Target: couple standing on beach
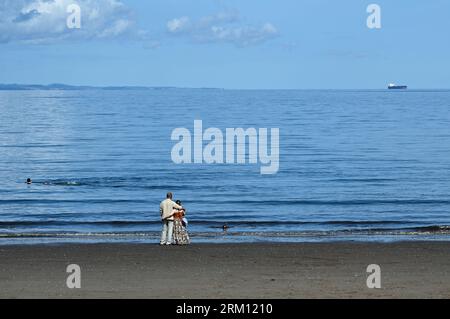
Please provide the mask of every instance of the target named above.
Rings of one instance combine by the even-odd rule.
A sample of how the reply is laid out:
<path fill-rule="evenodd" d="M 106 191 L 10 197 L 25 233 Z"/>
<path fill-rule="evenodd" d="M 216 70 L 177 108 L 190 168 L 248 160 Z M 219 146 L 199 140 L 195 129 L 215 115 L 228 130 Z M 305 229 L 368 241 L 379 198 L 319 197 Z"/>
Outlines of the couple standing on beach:
<path fill-rule="evenodd" d="M 166 199 L 160 203 L 160 211 L 163 227 L 161 236 L 160 245 L 171 245 L 172 243 L 178 245 L 186 245 L 190 243 L 190 240 L 186 229 L 187 225 L 187 221 L 185 218 L 185 210 L 182 206 L 181 201 L 177 200 L 175 203 L 172 199 L 174 195 L 170 192 L 166 194 Z"/>

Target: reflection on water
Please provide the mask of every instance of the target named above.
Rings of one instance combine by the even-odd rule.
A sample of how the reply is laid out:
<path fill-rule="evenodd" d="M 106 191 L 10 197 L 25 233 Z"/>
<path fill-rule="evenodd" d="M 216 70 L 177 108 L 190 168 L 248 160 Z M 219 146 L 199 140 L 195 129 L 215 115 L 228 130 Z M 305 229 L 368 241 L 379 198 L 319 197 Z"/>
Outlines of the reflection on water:
<path fill-rule="evenodd" d="M 196 241 L 271 241 L 448 239 L 450 220 L 450 130 L 450 91 L 251 91 L 167 89 L 163 90 L 71 91 L 0 91 L 0 172 L 0 242 L 131 241 L 156 242 L 159 230 L 159 202 L 169 190 L 186 205 L 192 236 Z M 171 162 L 171 131 L 177 127 L 193 128 L 194 119 L 202 120 L 204 128 L 217 127 L 223 131 L 228 127 L 280 128 L 280 169 L 277 175 L 259 175 L 260 165 L 176 165 Z M 24 183 L 29 176 L 34 180 L 32 186 Z M 230 227 L 225 233 L 222 228 L 225 223 Z"/>

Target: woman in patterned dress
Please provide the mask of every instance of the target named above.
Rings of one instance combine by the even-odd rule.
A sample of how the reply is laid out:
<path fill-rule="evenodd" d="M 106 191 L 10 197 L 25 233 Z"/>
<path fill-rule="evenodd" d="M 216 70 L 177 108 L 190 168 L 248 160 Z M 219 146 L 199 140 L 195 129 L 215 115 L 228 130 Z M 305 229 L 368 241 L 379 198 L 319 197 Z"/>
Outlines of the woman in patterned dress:
<path fill-rule="evenodd" d="M 173 243 L 176 245 L 186 245 L 190 244 L 190 239 L 186 228 L 184 224 L 183 219 L 185 216 L 185 210 L 184 208 L 182 209 L 175 209 L 174 212 L 174 218 Z M 176 203 L 181 206 L 182 206 L 181 201 L 177 200 Z"/>

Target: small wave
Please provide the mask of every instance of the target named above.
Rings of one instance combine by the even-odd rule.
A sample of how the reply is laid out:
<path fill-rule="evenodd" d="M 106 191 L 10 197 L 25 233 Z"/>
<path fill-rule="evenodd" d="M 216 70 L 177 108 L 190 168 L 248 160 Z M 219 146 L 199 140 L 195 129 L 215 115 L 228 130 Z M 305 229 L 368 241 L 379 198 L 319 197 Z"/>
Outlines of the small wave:
<path fill-rule="evenodd" d="M 108 204 L 131 203 L 146 203 L 149 201 L 144 200 L 140 200 L 118 199 L 81 199 L 83 200 L 67 199 L 63 200 L 63 199 L 56 200 L 48 199 L 0 199 L 0 205 L 19 204 L 59 204 L 68 203 L 75 204 L 79 203 L 90 204 Z"/>
<path fill-rule="evenodd" d="M 284 226 L 282 225 L 291 226 L 313 225 L 324 226 L 330 225 L 337 226 L 360 226 L 383 225 L 396 225 L 417 224 L 414 222 L 410 222 L 391 220 L 384 221 L 380 220 L 349 220 L 315 221 L 286 221 L 276 220 L 278 221 L 262 220 L 228 220 L 224 219 L 223 221 L 211 220 L 204 220 L 190 219 L 189 221 L 191 225 L 207 226 L 220 228 L 225 224 L 231 227 L 243 227 L 247 226 L 256 227 Z M 74 220 L 64 220 L 49 219 L 45 220 L 22 220 L 0 221 L 0 227 L 29 226 L 74 225 L 112 225 L 124 226 L 131 225 L 153 225 L 162 223 L 158 220 Z"/>
<path fill-rule="evenodd" d="M 159 236 L 159 232 L 121 232 L 123 233 L 116 232 L 112 233 L 112 232 L 107 233 L 101 232 L 84 232 L 86 233 L 78 232 L 67 232 L 53 233 L 49 232 L 47 233 L 0 233 L 0 238 L 72 238 L 95 237 L 102 237 L 106 238 L 113 237 L 148 237 Z"/>
<path fill-rule="evenodd" d="M 380 205 L 424 205 L 439 204 L 446 205 L 450 204 L 450 200 L 442 199 L 426 199 L 422 200 L 414 199 L 398 199 L 376 200 L 370 200 L 365 200 L 241 200 L 237 201 L 233 200 L 216 200 L 216 204 L 248 204 L 272 206 L 285 205 L 302 205 L 309 206 L 307 205 L 317 206 L 321 205 L 334 206 L 345 206 Z M 196 200 L 197 203 L 208 203 L 211 201 L 203 200 Z"/>
<path fill-rule="evenodd" d="M 396 179 L 386 178 L 335 178 L 328 181 L 333 182 L 352 183 L 356 182 L 359 183 L 376 183 L 389 182 L 396 181 Z"/>
<path fill-rule="evenodd" d="M 337 226 L 347 226 L 351 227 L 358 226 L 385 225 L 397 225 L 416 224 L 416 222 L 412 222 L 395 220 L 342 220 L 317 221 L 279 220 L 274 221 L 266 220 L 267 221 L 261 220 L 231 220 L 231 221 L 224 219 L 223 221 L 219 221 L 215 220 L 214 221 L 206 220 L 190 220 L 190 223 L 193 224 L 217 227 L 222 227 L 225 223 L 229 226 L 253 226 L 257 227 L 264 226 L 270 227 L 271 226 L 301 226 L 305 225 L 330 226 L 328 225 Z"/>
<path fill-rule="evenodd" d="M 27 148 L 25 149 L 34 148 L 62 148 L 67 146 L 68 145 L 60 144 L 51 144 L 35 143 L 32 143 L 28 144 L 20 144 L 4 145 L 0 145 L 0 148 Z"/>
<path fill-rule="evenodd" d="M 379 229 L 351 230 L 323 231 L 244 231 L 236 232 L 230 231 L 225 233 L 220 231 L 210 232 L 190 232 L 192 237 L 202 237 L 206 238 L 211 237 L 226 236 L 230 236 L 274 238 L 302 238 L 306 237 L 310 238 L 317 237 L 335 237 L 342 236 L 346 237 L 357 236 L 365 236 L 369 238 L 372 236 L 409 236 L 442 235 L 446 236 L 450 235 L 450 225 L 436 225 L 434 226 L 429 226 L 413 228 L 395 229 Z M 147 237 L 156 238 L 160 235 L 159 231 L 126 231 L 124 232 L 13 232 L 9 232 L 0 233 L 0 238 L 80 238 L 91 237 L 104 238 L 136 238 Z"/>
<path fill-rule="evenodd" d="M 90 178 L 68 178 L 64 179 L 42 180 L 34 180 L 34 184 L 38 185 L 51 186 L 80 187 L 92 187 L 119 188 L 123 188 L 128 187 L 159 190 L 168 190 L 166 189 L 176 190 L 186 188 L 181 185 L 177 184 L 168 184 L 164 183 L 156 185 L 149 185 L 149 179 L 145 177 L 94 177 Z"/>
<path fill-rule="evenodd" d="M 0 221 L 0 227 L 9 227 L 32 226 L 59 226 L 74 225 L 72 226 L 79 225 L 98 225 L 96 226 L 105 225 L 110 225 L 112 226 L 117 225 L 121 225 L 125 226 L 130 225 L 151 225 L 160 224 L 160 221 L 150 220 L 135 221 L 129 220 L 124 220 L 102 221 L 81 221 L 47 220 L 41 220 L 37 221 Z"/>
<path fill-rule="evenodd" d="M 437 225 L 432 225 L 434 226 L 429 226 L 414 228 L 411 229 L 418 232 L 439 233 L 439 232 L 446 233 L 450 233 L 450 225 L 439 226 Z"/>

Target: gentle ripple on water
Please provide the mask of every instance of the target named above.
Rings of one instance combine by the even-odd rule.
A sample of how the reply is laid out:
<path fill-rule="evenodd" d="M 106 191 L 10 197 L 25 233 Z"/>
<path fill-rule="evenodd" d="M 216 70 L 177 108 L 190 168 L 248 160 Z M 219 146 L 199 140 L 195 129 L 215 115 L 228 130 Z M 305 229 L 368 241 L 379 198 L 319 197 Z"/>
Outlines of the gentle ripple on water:
<path fill-rule="evenodd" d="M 157 240 L 159 229 L 159 202 L 170 189 L 187 207 L 191 234 L 195 241 L 262 241 L 381 240 L 448 240 L 450 220 L 450 111 L 450 91 L 299 91 L 291 90 L 245 91 L 186 89 L 164 89 L 160 90 L 0 91 L 0 172 L 0 243 L 30 242 L 105 241 L 151 242 Z M 193 130 L 194 119 L 202 120 L 204 128 L 280 128 L 280 171 L 274 175 L 259 175 L 259 165 L 174 165 L 171 160 L 171 131 L 178 126 Z M 32 186 L 23 183 L 28 176 L 34 179 Z M 225 234 L 222 230 L 224 223 L 231 227 Z"/>

